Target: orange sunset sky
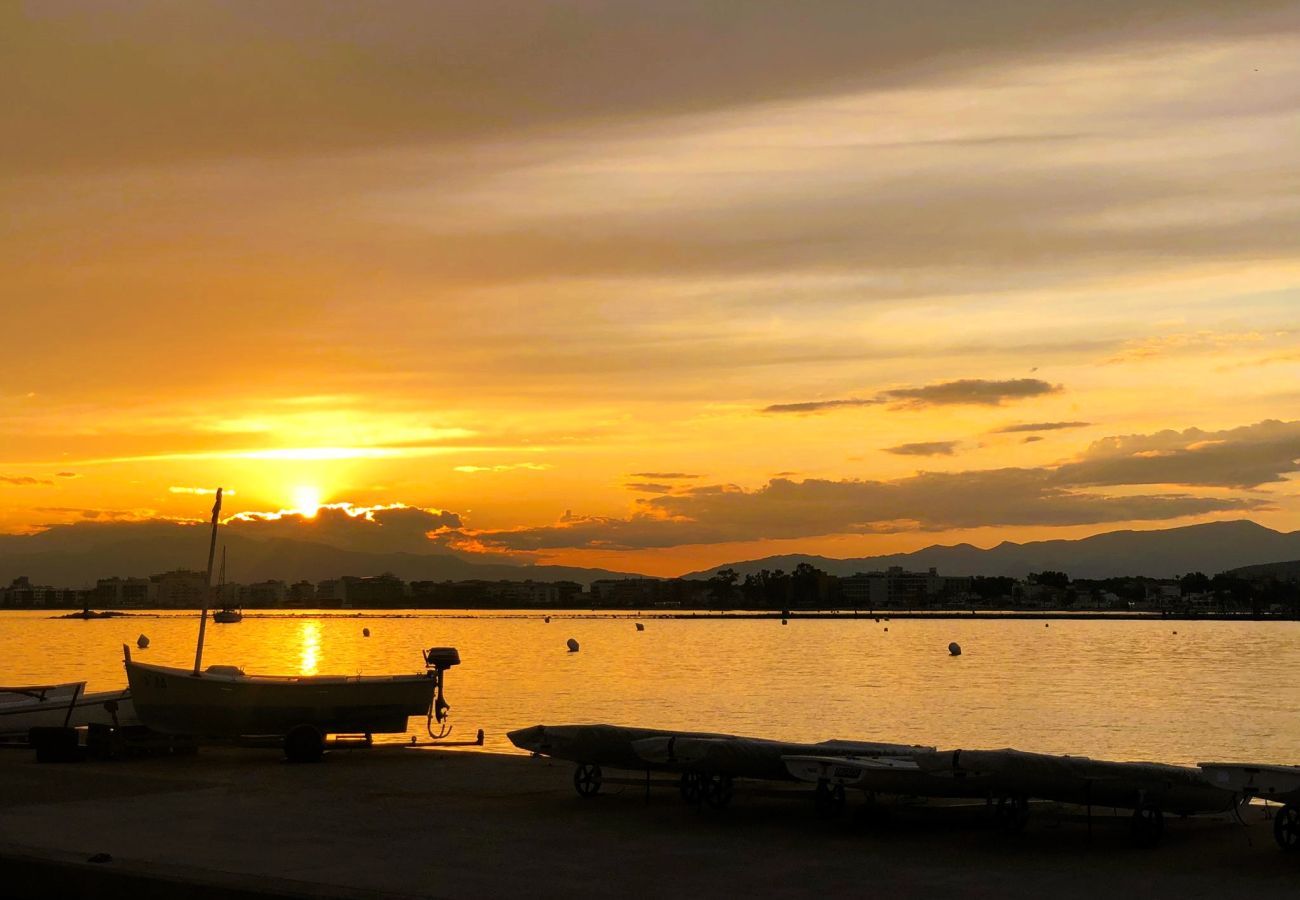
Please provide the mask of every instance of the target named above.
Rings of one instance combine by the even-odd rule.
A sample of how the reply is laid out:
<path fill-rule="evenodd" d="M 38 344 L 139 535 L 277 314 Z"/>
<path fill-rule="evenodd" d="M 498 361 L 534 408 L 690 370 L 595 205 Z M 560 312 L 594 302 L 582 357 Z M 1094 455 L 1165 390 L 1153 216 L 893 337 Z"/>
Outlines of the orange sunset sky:
<path fill-rule="evenodd" d="M 356 518 L 349 540 L 406 548 L 667 574 L 787 551 L 853 557 L 949 542 L 995 543 L 1246 517 L 1284 531 L 1300 528 L 1300 5 L 1290 2 L 1046 0 L 864 2 L 371 2 L 363 4 L 43 1 L 0 10 L 0 307 L 5 337 L 0 379 L 0 533 L 34 533 L 56 524 L 204 518 L 217 484 L 232 490 L 224 511 L 308 540 L 330 515 Z M 360 510 L 402 504 L 416 542 Z"/>

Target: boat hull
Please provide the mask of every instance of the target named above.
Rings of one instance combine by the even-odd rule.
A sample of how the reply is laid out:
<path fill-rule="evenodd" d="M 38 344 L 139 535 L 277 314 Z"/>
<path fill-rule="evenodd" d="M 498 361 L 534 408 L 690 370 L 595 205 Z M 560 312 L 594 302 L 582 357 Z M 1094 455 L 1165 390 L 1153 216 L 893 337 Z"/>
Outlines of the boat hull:
<path fill-rule="evenodd" d="M 1294 802 L 1300 799 L 1300 767 L 1262 764 L 1214 763 L 1203 762 L 1197 765 L 1217 787 L 1250 796 Z"/>
<path fill-rule="evenodd" d="M 985 797 L 990 789 L 988 777 L 975 774 L 941 775 L 921 770 L 913 759 L 893 758 L 839 758 L 831 756 L 793 755 L 783 759 L 790 774 L 801 781 L 830 784 L 874 793 L 914 797 L 947 798 Z"/>
<path fill-rule="evenodd" d="M 129 689 L 86 694 L 81 692 L 84 682 L 49 686 L 37 695 L 10 694 L 0 689 L 0 738 L 26 738 L 30 729 L 38 727 L 81 727 L 93 724 L 118 725 L 138 725 Z"/>
<path fill-rule="evenodd" d="M 127 661 L 126 667 L 137 716 L 150 729 L 164 733 L 208 737 L 281 736 L 300 726 L 309 726 L 324 734 L 401 733 L 407 731 L 409 718 L 429 713 L 439 682 L 432 673 L 403 676 L 336 677 L 332 676 L 276 677 L 204 672 L 198 676 L 189 671 Z"/>
<path fill-rule="evenodd" d="M 1229 811 L 1241 801 L 1239 795 L 1214 785 L 1202 770 L 1154 763 L 1105 761 L 1086 758 L 1006 750 L 966 750 L 919 754 L 916 759 L 921 768 L 936 774 L 975 773 L 987 777 L 993 792 L 1075 804 L 1134 808 L 1154 804 L 1166 812 L 1180 814 L 1216 813 Z"/>
<path fill-rule="evenodd" d="M 666 767 L 701 773 L 767 780 L 789 780 L 793 778 L 783 758 L 790 755 L 815 754 L 827 757 L 847 756 L 909 756 L 920 751 L 930 751 L 935 748 L 899 744 L 870 742 L 830 741 L 819 743 L 797 743 L 763 739 L 700 737 L 687 735 L 653 737 L 634 741 L 633 747 L 643 760 Z"/>

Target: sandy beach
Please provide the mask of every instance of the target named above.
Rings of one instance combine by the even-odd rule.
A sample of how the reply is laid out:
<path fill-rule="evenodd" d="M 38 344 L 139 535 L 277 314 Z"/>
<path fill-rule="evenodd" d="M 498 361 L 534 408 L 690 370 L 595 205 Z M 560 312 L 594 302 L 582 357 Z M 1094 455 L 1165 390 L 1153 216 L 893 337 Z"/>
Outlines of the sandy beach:
<path fill-rule="evenodd" d="M 1130 845 L 1126 818 L 1096 817 L 1091 837 L 1085 819 L 1050 806 L 1037 810 L 1026 833 L 1011 838 L 984 824 L 980 809 L 867 808 L 854 796 L 843 819 L 819 821 L 805 795 L 780 795 L 741 785 L 732 806 L 721 813 L 691 809 L 672 790 L 610 785 L 591 801 L 574 795 L 569 764 L 520 756 L 384 747 L 332 751 L 323 765 L 288 766 L 273 751 L 206 747 L 196 756 L 39 765 L 28 751 L 0 752 L 0 883 L 7 897 L 53 896 L 218 897 L 702 897 L 747 896 L 778 898 L 876 895 L 894 897 L 1095 897 L 1112 893 L 1150 897 L 1280 896 L 1294 889 L 1300 862 L 1279 851 L 1260 809 L 1249 810 L 1246 827 L 1229 819 L 1168 820 L 1162 845 L 1145 851 Z M 112 856 L 109 862 L 88 862 L 96 853 Z"/>

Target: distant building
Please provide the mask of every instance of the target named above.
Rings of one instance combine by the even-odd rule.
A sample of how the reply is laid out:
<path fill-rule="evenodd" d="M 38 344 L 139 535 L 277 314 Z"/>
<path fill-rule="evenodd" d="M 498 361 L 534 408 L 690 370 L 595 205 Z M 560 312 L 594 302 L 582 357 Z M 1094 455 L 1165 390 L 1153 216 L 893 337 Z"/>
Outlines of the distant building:
<path fill-rule="evenodd" d="M 154 600 L 160 608 L 200 608 L 204 603 L 208 590 L 207 577 L 205 573 L 182 569 L 150 576 L 150 580 L 155 584 Z"/>
<path fill-rule="evenodd" d="M 13 579 L 9 587 L 0 592 L 0 605 L 19 608 L 44 607 L 53 607 L 63 605 L 65 592 L 49 586 L 32 585 L 28 576 L 20 576 Z"/>
<path fill-rule="evenodd" d="M 269 580 L 244 586 L 242 593 L 242 601 L 244 606 L 260 608 L 281 607 L 285 605 L 288 589 L 283 581 L 275 580 Z"/>
<path fill-rule="evenodd" d="M 146 608 L 156 606 L 157 585 L 152 579 L 133 577 L 124 578 L 114 577 L 98 580 L 91 596 L 94 605 L 112 608 L 121 608 L 125 607 Z"/>
<path fill-rule="evenodd" d="M 303 579 L 288 588 L 287 601 L 291 606 L 299 607 L 314 606 L 316 602 L 316 585 Z"/>
<path fill-rule="evenodd" d="M 955 599 L 971 589 L 970 577 L 941 577 L 933 566 L 926 572 L 909 572 L 898 566 L 893 566 L 882 572 L 858 573 L 841 579 L 842 596 L 845 604 L 857 608 L 930 608 L 949 598 Z"/>
<path fill-rule="evenodd" d="M 361 577 L 345 576 L 342 580 L 346 586 L 346 604 L 353 607 L 384 608 L 398 608 L 404 606 L 407 598 L 407 590 L 404 582 L 391 573 L 385 573 L 381 575 Z"/>

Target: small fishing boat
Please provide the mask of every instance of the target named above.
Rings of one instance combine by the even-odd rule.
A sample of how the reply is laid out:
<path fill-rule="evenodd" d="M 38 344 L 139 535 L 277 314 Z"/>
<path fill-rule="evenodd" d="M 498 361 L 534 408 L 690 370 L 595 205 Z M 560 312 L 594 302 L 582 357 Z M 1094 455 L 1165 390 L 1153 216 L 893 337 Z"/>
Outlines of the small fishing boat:
<path fill-rule="evenodd" d="M 94 724 L 137 724 L 129 690 L 85 693 L 85 681 L 55 684 L 11 687 L 0 687 L 0 739 L 26 739 L 31 728 L 48 727 L 63 727 L 72 728 Z"/>
<path fill-rule="evenodd" d="M 406 675 L 344 676 L 284 676 L 247 674 L 238 666 L 220 665 L 201 668 L 208 600 L 205 595 L 193 669 L 185 669 L 145 664 L 132 660 L 129 646 L 123 645 L 124 661 L 137 715 L 146 726 L 161 733 L 206 738 L 282 738 L 286 755 L 292 761 L 320 760 L 327 734 L 365 735 L 406 732 L 411 716 L 425 716 L 430 737 L 436 740 L 451 734 L 445 722 L 449 708 L 443 696 L 444 673 L 461 661 L 455 648 L 435 647 L 424 652 L 426 672 Z M 213 509 L 206 581 L 210 585 L 222 493 L 218 488 Z"/>
<path fill-rule="evenodd" d="M 269 737 L 284 738 L 286 754 L 295 761 L 319 759 L 326 734 L 404 733 L 412 716 L 428 717 L 432 737 L 432 721 L 444 722 L 448 708 L 442 693 L 444 671 L 460 662 L 455 648 L 435 648 L 425 653 L 427 672 L 407 675 L 346 676 L 283 676 L 247 674 L 237 666 L 210 666 L 196 675 L 192 670 L 140 663 L 131 659 L 129 646 L 124 645 L 125 665 L 138 716 L 147 727 L 160 733 L 212 738 Z"/>

